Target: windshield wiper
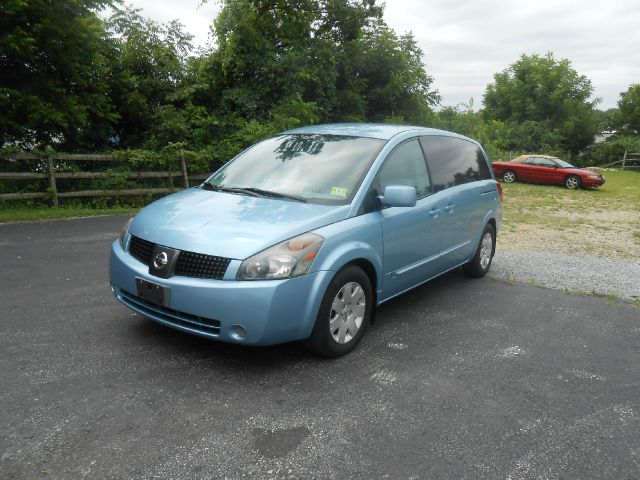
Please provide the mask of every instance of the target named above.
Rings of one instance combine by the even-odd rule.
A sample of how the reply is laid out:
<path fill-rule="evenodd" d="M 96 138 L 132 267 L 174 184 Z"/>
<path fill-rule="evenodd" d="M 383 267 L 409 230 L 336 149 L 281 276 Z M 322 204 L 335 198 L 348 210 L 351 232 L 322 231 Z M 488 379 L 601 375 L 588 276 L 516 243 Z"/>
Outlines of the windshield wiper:
<path fill-rule="evenodd" d="M 226 187 L 212 184 L 208 182 L 204 182 L 200 187 L 206 190 L 233 193 L 242 194 L 257 197 L 262 196 L 257 193 L 249 190 L 249 189 L 238 187 L 239 188 L 233 187 Z"/>
<path fill-rule="evenodd" d="M 200 187 L 206 190 L 216 191 L 241 194 L 257 197 L 263 197 L 289 199 L 307 204 L 307 200 L 301 197 L 294 195 L 260 189 L 255 187 L 226 187 L 212 184 L 208 182 L 204 182 Z"/>
<path fill-rule="evenodd" d="M 307 200 L 302 197 L 296 195 L 288 194 L 266 190 L 254 187 L 246 187 L 237 189 L 240 190 L 251 192 L 260 196 L 273 198 L 277 198 L 288 199 L 304 203 L 307 203 Z"/>

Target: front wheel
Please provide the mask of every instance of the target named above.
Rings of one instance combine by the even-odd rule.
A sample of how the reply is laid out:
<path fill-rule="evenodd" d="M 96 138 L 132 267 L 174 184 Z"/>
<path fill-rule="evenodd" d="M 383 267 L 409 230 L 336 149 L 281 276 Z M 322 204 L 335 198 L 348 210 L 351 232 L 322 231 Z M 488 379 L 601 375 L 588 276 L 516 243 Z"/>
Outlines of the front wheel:
<path fill-rule="evenodd" d="M 327 289 L 323 298 L 312 334 L 306 342 L 306 348 L 319 355 L 331 358 L 341 356 L 353 350 L 363 336 L 370 319 L 373 306 L 373 291 L 368 277 L 364 271 L 355 265 L 351 265 L 338 272 Z"/>
<path fill-rule="evenodd" d="M 564 184 L 566 188 L 571 189 L 577 189 L 580 187 L 581 183 L 580 179 L 578 176 L 574 175 L 569 175 L 565 180 Z"/>
<path fill-rule="evenodd" d="M 503 174 L 503 181 L 506 183 L 512 183 L 516 181 L 516 175 L 514 171 L 510 170 L 506 170 Z"/>
<path fill-rule="evenodd" d="M 489 270 L 495 250 L 495 230 L 492 224 L 487 224 L 483 233 L 475 254 L 471 261 L 464 265 L 463 269 L 466 275 L 476 278 L 483 277 Z"/>

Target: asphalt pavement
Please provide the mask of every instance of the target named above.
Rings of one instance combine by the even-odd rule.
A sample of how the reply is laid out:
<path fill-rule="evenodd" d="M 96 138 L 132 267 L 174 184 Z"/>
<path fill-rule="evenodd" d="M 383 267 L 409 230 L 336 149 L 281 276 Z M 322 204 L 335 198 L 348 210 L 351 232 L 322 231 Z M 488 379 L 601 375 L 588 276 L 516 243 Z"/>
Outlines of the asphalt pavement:
<path fill-rule="evenodd" d="M 297 344 L 265 348 L 235 347 L 180 333 L 133 314 L 114 299 L 108 285 L 108 252 L 127 216 L 0 225 L 0 479 L 156 478 L 453 479 L 605 478 L 630 480 L 640 478 L 640 309 L 628 304 L 484 278 L 476 281 L 454 272 L 383 305 L 358 349 L 336 361 L 314 357 Z"/>

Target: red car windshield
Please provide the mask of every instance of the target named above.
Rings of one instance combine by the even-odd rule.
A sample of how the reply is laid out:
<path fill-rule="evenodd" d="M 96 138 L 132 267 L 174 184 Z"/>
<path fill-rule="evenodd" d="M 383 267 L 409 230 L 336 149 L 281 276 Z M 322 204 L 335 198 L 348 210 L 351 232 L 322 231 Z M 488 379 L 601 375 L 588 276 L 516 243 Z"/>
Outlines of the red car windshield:
<path fill-rule="evenodd" d="M 557 163 L 560 168 L 576 168 L 573 165 L 563 160 L 557 158 L 553 160 L 553 161 Z"/>

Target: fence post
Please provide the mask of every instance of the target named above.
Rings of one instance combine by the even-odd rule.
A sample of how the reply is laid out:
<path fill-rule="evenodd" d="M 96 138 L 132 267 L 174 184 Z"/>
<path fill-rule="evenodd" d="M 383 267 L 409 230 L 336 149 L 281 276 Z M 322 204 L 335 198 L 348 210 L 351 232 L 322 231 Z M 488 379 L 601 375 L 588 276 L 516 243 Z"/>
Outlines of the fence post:
<path fill-rule="evenodd" d="M 184 151 L 180 149 L 180 161 L 183 178 L 185 188 L 189 188 L 188 174 L 187 170 L 186 161 L 184 155 Z"/>
<path fill-rule="evenodd" d="M 627 152 L 629 151 L 625 150 L 622 162 L 622 170 L 626 169 L 625 168 L 627 155 Z"/>
<path fill-rule="evenodd" d="M 55 168 L 52 157 L 53 149 L 49 146 L 45 146 L 45 156 L 47 163 L 48 173 L 49 187 L 49 191 L 52 197 L 52 205 L 55 209 L 59 206 L 58 201 L 58 195 L 56 183 L 55 172 Z"/>

